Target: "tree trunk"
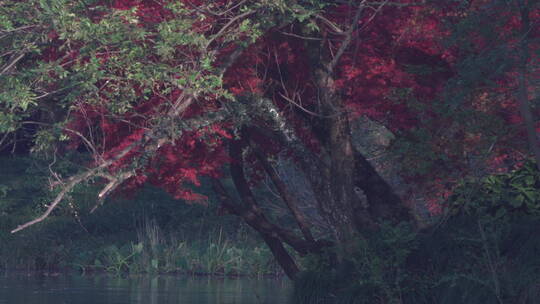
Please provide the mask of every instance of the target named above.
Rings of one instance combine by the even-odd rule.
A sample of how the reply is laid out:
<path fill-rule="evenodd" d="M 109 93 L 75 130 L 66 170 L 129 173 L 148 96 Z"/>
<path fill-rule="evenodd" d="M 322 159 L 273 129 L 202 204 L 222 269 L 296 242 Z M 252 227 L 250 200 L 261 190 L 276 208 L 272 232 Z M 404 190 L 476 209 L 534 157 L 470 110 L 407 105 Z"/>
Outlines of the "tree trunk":
<path fill-rule="evenodd" d="M 518 92 L 517 97 L 519 105 L 520 113 L 525 123 L 527 133 L 529 148 L 533 152 L 538 170 L 540 170 L 540 147 L 536 133 L 535 123 L 533 117 L 529 104 L 527 82 L 526 78 L 527 72 L 527 68 L 529 57 L 529 47 L 528 38 L 531 28 L 529 16 L 529 10 L 525 1 L 519 1 L 521 22 L 521 33 L 522 35 L 520 43 L 520 52 L 518 78 Z"/>
<path fill-rule="evenodd" d="M 322 41 L 308 41 L 306 47 L 310 61 L 314 83 L 316 84 L 320 116 L 310 118 L 313 132 L 324 146 L 330 160 L 330 173 L 327 177 L 329 196 L 332 205 L 327 208 L 333 210 L 335 214 L 330 214 L 336 224 L 340 223 L 343 227 L 341 232 L 347 235 L 352 223 L 358 231 L 369 231 L 377 227 L 376 222 L 381 219 L 390 219 L 396 221 L 411 220 L 408 210 L 389 184 L 381 177 L 362 154 L 354 148 L 348 113 L 344 101 L 337 90 L 334 81 L 335 73 L 334 68 L 350 43 L 356 26 L 363 9 L 360 5 L 339 49 L 335 54 L 330 51 L 330 45 L 323 34 Z M 360 188 L 367 198 L 368 208 L 366 209 L 358 192 Z"/>
<path fill-rule="evenodd" d="M 299 269 L 294 260 L 283 246 L 282 242 L 277 238 L 271 236 L 267 234 L 261 234 L 263 239 L 270 249 L 274 257 L 285 273 L 291 280 L 295 279 L 299 271 Z"/>

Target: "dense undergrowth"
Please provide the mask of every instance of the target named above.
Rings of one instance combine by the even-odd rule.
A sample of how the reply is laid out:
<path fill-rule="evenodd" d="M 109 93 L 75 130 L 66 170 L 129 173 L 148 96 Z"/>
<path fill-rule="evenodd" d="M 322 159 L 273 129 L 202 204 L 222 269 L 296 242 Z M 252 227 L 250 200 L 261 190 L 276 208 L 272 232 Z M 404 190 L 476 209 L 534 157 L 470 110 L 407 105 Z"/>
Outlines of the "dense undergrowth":
<path fill-rule="evenodd" d="M 362 238 L 358 238 L 350 256 L 334 264 L 336 252 L 328 252 L 325 256 L 313 257 L 309 269 L 303 272 L 295 283 L 295 303 L 340 303 L 453 304 L 503 303 L 514 304 L 539 304 L 540 294 L 540 238 L 538 234 L 540 227 L 540 176 L 533 163 L 529 163 L 519 170 L 506 174 L 494 175 L 478 181 L 469 181 L 460 186 L 448 201 L 447 213 L 432 227 L 419 232 L 405 224 L 398 226 L 387 225 L 378 232 Z"/>

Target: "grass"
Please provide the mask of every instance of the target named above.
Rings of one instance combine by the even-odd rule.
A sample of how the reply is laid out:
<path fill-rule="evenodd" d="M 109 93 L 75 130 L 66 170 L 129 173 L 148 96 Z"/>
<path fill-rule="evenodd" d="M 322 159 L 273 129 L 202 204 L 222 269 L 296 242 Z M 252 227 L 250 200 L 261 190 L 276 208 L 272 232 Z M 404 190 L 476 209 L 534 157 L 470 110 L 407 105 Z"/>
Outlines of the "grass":
<path fill-rule="evenodd" d="M 270 252 L 264 245 L 252 247 L 240 247 L 231 240 L 225 237 L 222 229 L 210 234 L 206 240 L 190 241 L 181 240 L 173 235 L 165 235 L 154 222 L 150 221 L 145 224 L 142 229 L 137 232 L 137 242 L 130 242 L 122 246 L 112 245 L 97 250 L 92 254 L 84 253 L 74 265 L 85 271 L 91 271 L 100 270 L 115 273 L 127 272 L 132 273 L 175 273 L 205 275 L 231 275 L 238 276 L 245 275 L 255 276 L 274 275 L 279 276 L 284 275 L 275 262 Z"/>
<path fill-rule="evenodd" d="M 77 237 L 63 241 L 42 239 L 36 237 L 44 231 L 30 231 L 18 238 L 12 238 L 0 246 L 0 268 L 31 271 L 40 270 L 46 271 L 59 270 L 78 270 L 84 273 L 90 272 L 129 273 L 165 273 L 225 276 L 283 276 L 269 249 L 244 230 L 240 231 L 232 236 L 222 227 L 191 238 L 181 237 L 182 232 L 164 232 L 154 220 L 147 220 L 131 236 L 123 234 L 104 237 L 91 237 L 83 240 Z M 52 237 L 54 232 L 42 235 Z M 66 233 L 58 233 L 59 237 Z"/>

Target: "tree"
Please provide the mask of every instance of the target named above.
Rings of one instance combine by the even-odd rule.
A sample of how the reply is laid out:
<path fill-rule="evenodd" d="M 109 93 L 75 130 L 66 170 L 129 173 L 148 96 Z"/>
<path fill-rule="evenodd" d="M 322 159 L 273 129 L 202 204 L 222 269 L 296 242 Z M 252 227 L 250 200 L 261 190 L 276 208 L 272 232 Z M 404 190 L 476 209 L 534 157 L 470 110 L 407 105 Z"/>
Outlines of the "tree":
<path fill-rule="evenodd" d="M 382 176 L 352 140 L 351 121 L 362 115 L 381 122 L 396 134 L 399 143 L 429 148 L 418 155 L 432 162 L 423 170 L 454 165 L 433 184 L 438 171 L 409 173 L 409 182 L 427 187 L 449 183 L 472 172 L 455 160 L 460 152 L 441 146 L 455 140 L 469 150 L 480 143 L 468 140 L 469 125 L 459 125 L 456 113 L 481 113 L 491 122 L 495 114 L 475 108 L 483 99 L 478 75 L 471 77 L 470 91 L 458 98 L 467 106 L 457 107 L 451 85 L 461 86 L 468 57 L 457 47 L 445 47 L 439 37 L 448 36 L 478 12 L 494 12 L 491 7 L 405 1 L 203 1 L 139 1 L 131 0 L 97 1 L 31 0 L 2 2 L 0 83 L 4 89 L 0 96 L 2 142 L 15 150 L 21 137 L 35 150 L 60 156 L 65 149 L 78 149 L 92 155 L 84 170 L 66 179 L 56 175 L 50 185 L 59 192 L 40 217 L 14 228 L 13 233 L 44 220 L 76 185 L 89 182 L 103 182 L 96 207 L 117 188 L 130 189 L 148 182 L 162 187 L 182 200 L 205 203 L 206 197 L 192 189 L 209 177 L 224 209 L 242 219 L 259 233 L 289 277 L 294 278 L 299 268 L 284 244 L 301 254 L 316 253 L 331 245 L 341 248 L 338 261 L 346 256 L 355 237 L 378 229 L 381 222 L 415 222 L 409 205 Z M 315 234 L 294 193 L 275 171 L 276 156 L 290 158 L 304 174 L 313 191 L 316 210 L 333 231 L 329 240 Z M 280 226 L 262 209 L 252 188 L 267 175 L 299 228 Z M 533 28 L 524 16 L 535 9 L 536 2 L 522 3 L 523 33 Z M 402 149 L 406 166 L 419 167 L 412 150 Z M 222 184 L 222 177 L 230 177 L 240 201 Z M 474 38 L 463 36 L 460 41 L 475 44 Z M 522 67 L 535 58 L 523 55 Z M 534 48 L 531 39 L 521 49 Z M 491 110 L 504 102 L 496 99 Z M 454 28 L 445 28 L 444 19 Z M 499 24 L 487 28 L 494 32 Z"/>

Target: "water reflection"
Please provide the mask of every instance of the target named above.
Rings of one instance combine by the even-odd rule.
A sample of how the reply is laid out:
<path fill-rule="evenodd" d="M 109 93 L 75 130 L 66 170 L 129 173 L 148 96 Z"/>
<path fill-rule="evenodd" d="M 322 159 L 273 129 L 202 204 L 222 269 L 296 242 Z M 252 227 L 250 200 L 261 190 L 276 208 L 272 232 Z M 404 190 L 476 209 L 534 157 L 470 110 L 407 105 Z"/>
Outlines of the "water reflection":
<path fill-rule="evenodd" d="M 77 275 L 63 275 L 56 277 L 49 277 L 38 275 L 5 274 L 0 277 L 0 304 L 12 304 L 16 303 L 33 304 L 116 304 L 133 303 L 156 304 L 278 304 L 289 304 L 288 298 L 291 290 L 291 283 L 286 280 L 245 278 L 231 279 L 204 277 L 160 276 L 139 276 L 119 277 L 104 275 L 81 276 Z"/>

